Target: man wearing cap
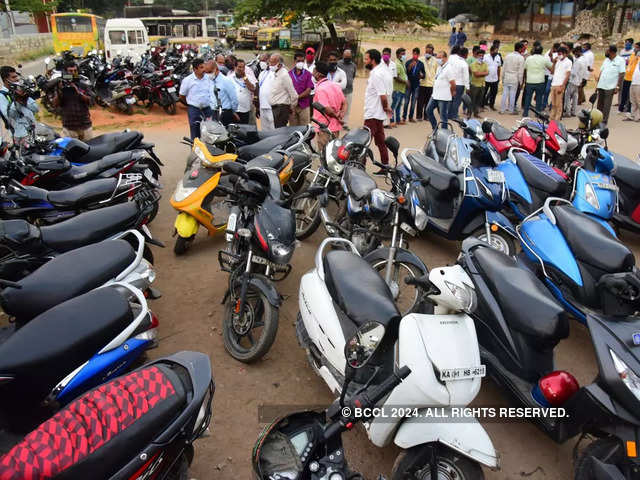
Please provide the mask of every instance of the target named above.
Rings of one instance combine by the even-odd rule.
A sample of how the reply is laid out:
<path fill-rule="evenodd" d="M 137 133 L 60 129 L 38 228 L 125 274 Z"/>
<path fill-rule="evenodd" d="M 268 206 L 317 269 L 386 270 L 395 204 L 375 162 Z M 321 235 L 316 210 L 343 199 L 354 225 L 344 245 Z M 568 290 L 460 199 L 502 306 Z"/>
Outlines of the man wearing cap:
<path fill-rule="evenodd" d="M 314 100 L 325 107 L 324 113 L 314 110 L 313 118 L 318 122 L 327 124 L 330 131 L 337 137 L 343 125 L 343 119 L 347 109 L 347 104 L 346 99 L 339 85 L 335 82 L 329 81 L 327 77 L 330 72 L 329 64 L 322 62 L 317 62 L 313 75 L 316 81 L 316 91 Z M 318 151 L 321 151 L 330 139 L 329 135 L 319 129 L 318 125 L 314 123 L 314 127 L 316 131 L 316 139 Z"/>

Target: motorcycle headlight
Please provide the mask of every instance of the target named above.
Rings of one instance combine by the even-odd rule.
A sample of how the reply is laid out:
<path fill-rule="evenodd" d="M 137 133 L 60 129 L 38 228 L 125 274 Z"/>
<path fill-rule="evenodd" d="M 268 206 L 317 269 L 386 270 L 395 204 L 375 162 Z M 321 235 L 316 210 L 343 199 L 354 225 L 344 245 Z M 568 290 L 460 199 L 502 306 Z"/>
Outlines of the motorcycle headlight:
<path fill-rule="evenodd" d="M 343 170 L 344 166 L 337 158 L 338 157 L 333 156 L 331 150 L 327 148 L 326 153 L 326 167 L 328 171 L 335 175 L 339 175 Z"/>
<path fill-rule="evenodd" d="M 562 137 L 557 134 L 555 134 L 555 139 L 557 142 L 559 146 L 558 154 L 563 155 L 566 153 L 567 149 L 567 143 Z"/>
<path fill-rule="evenodd" d="M 428 219 L 425 211 L 418 205 L 414 205 L 415 210 L 414 221 L 416 228 L 421 231 L 425 229 L 427 225 Z"/>
<path fill-rule="evenodd" d="M 640 378 L 610 349 L 609 350 L 610 354 L 614 364 L 614 366 L 620 378 L 624 384 L 640 402 Z"/>
<path fill-rule="evenodd" d="M 184 187 L 181 179 L 174 192 L 173 197 L 174 201 L 179 202 L 184 200 L 198 189 L 194 187 Z"/>
<path fill-rule="evenodd" d="M 597 196 L 593 187 L 590 183 L 586 183 L 585 186 L 585 199 L 594 209 L 599 210 L 600 208 L 599 202 Z"/>
<path fill-rule="evenodd" d="M 459 285 L 449 282 L 445 280 L 444 282 L 446 286 L 450 291 L 453 296 L 460 302 L 461 310 L 471 314 L 475 309 L 477 304 L 477 300 L 475 292 L 473 289 L 463 284 Z"/>
<path fill-rule="evenodd" d="M 291 258 L 293 254 L 294 249 L 294 245 L 289 245 L 289 246 L 279 243 L 275 243 L 271 249 L 272 259 L 274 263 L 281 264 L 287 264 Z"/>

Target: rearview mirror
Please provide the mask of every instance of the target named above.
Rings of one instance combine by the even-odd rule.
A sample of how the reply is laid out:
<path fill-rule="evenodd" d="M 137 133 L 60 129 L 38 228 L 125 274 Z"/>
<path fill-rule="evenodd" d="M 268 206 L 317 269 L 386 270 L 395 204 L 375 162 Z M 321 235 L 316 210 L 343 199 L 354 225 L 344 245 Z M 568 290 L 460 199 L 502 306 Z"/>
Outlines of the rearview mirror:
<path fill-rule="evenodd" d="M 594 92 L 589 98 L 589 102 L 592 104 L 594 104 L 596 102 L 597 98 L 597 92 Z"/>
<path fill-rule="evenodd" d="M 605 140 L 607 139 L 609 135 L 609 131 L 608 127 L 603 128 L 605 129 L 601 129 L 599 134 L 601 139 Z"/>
<path fill-rule="evenodd" d="M 482 131 L 486 134 L 491 133 L 492 127 L 492 122 L 487 121 L 483 121 L 482 124 Z"/>
<path fill-rule="evenodd" d="M 353 337 L 348 340 L 345 345 L 345 356 L 347 364 L 354 369 L 362 368 L 371 358 L 380 344 L 385 332 L 384 326 L 376 322 L 368 322 L 360 327 Z"/>
<path fill-rule="evenodd" d="M 45 65 L 48 65 L 51 61 L 50 57 L 46 57 L 44 60 Z"/>
<path fill-rule="evenodd" d="M 400 145 L 398 140 L 395 138 L 391 136 L 385 138 L 385 144 L 389 150 L 393 153 L 394 157 L 397 157 L 398 155 Z"/>

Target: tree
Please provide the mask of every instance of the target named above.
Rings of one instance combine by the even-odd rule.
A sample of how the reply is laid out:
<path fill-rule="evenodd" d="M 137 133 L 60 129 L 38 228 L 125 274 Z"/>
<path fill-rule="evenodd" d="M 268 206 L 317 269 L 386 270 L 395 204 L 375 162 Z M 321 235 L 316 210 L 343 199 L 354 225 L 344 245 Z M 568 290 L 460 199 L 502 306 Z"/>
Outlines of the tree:
<path fill-rule="evenodd" d="M 41 0 L 10 0 L 9 4 L 12 11 L 23 12 L 40 13 L 44 12 L 46 13 L 54 11 L 58 3 L 58 0 L 50 0 L 45 3 Z M 6 7 L 3 1 L 0 10 L 4 11 Z"/>
<path fill-rule="evenodd" d="M 361 21 L 366 26 L 382 30 L 387 22 L 402 22 L 411 21 L 427 28 L 431 27 L 439 23 L 436 9 L 418 0 L 290 0 L 286 2 L 279 0 L 239 0 L 235 10 L 235 19 L 237 23 L 253 22 L 261 18 L 282 17 L 301 19 L 306 16 L 318 18 L 326 24 L 331 34 L 333 43 L 337 45 L 337 33 L 335 29 L 335 20 L 344 19 Z"/>

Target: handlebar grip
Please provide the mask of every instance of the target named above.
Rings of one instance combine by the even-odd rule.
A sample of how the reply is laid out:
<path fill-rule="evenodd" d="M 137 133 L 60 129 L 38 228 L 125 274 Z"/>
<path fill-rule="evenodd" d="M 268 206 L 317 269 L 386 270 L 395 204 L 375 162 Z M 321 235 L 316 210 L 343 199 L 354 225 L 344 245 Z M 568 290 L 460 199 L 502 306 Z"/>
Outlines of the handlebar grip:
<path fill-rule="evenodd" d="M 383 398 L 397 386 L 401 383 L 403 379 L 407 377 L 411 372 L 410 367 L 404 366 L 399 371 L 383 381 L 380 385 L 375 386 L 352 399 L 352 403 L 358 407 L 365 408 L 372 408 Z"/>

